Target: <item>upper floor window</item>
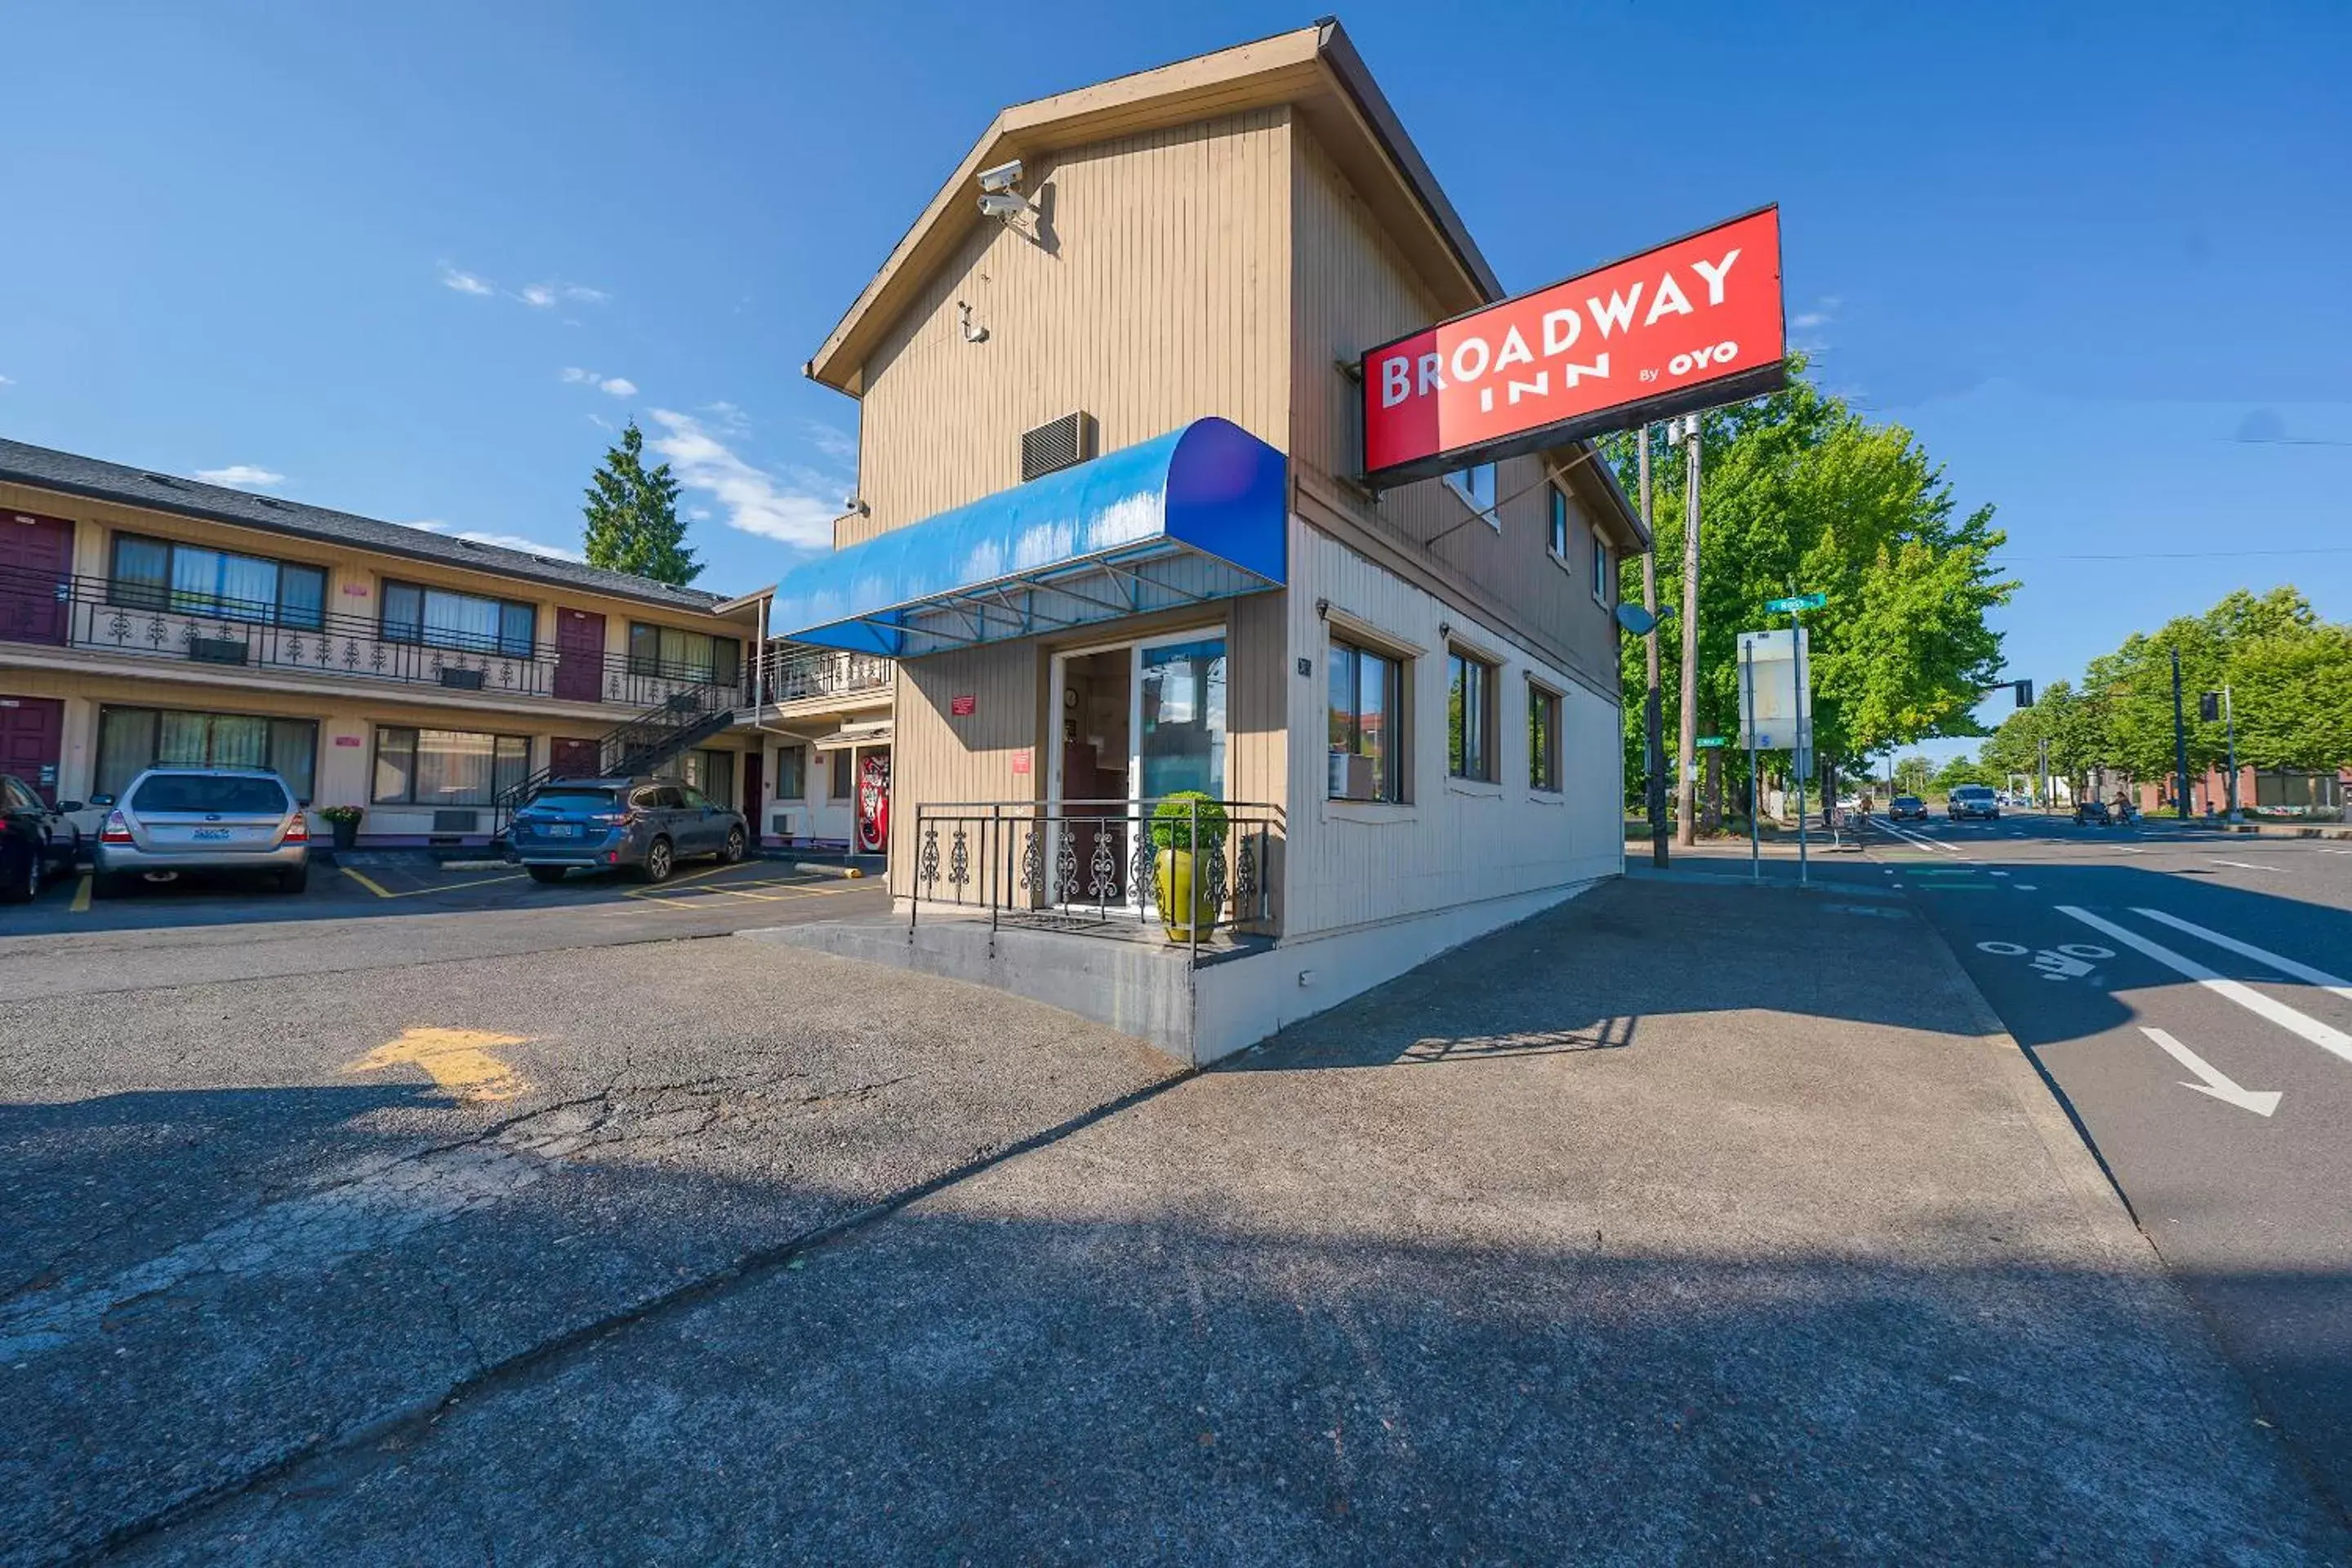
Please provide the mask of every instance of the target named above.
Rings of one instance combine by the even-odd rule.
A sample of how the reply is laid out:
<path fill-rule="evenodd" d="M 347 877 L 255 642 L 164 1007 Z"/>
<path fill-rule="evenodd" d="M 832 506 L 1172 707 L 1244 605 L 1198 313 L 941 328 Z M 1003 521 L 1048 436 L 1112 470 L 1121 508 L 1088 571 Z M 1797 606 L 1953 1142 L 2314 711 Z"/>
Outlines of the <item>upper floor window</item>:
<path fill-rule="evenodd" d="M 536 608 L 529 603 L 500 600 L 389 580 L 383 584 L 382 634 L 385 640 L 524 658 L 531 657 L 535 647 Z"/>
<path fill-rule="evenodd" d="M 1548 548 L 1550 554 L 1564 564 L 1570 561 L 1570 504 L 1567 495 L 1557 483 L 1547 487 L 1548 509 Z"/>
<path fill-rule="evenodd" d="M 1592 590 L 1595 599 L 1606 608 L 1612 601 L 1615 584 L 1612 553 L 1605 542 L 1596 531 L 1591 537 L 1591 549 L 1593 581 Z"/>
<path fill-rule="evenodd" d="M 313 629 L 323 626 L 326 569 L 118 531 L 113 537 L 108 602 L 114 605 Z"/>
<path fill-rule="evenodd" d="M 725 685 L 734 685 L 739 678 L 740 646 L 733 638 L 644 623 L 633 623 L 630 628 L 629 671 L 633 675 Z"/>
<path fill-rule="evenodd" d="M 1470 466 L 1444 475 L 1444 483 L 1499 532 L 1501 525 L 1497 506 L 1496 465 L 1490 462 Z"/>
<path fill-rule="evenodd" d="M 1493 782 L 1496 779 L 1495 743 L 1495 667 L 1472 655 L 1456 651 L 1448 654 L 1448 771 L 1450 775 L 1466 780 Z"/>

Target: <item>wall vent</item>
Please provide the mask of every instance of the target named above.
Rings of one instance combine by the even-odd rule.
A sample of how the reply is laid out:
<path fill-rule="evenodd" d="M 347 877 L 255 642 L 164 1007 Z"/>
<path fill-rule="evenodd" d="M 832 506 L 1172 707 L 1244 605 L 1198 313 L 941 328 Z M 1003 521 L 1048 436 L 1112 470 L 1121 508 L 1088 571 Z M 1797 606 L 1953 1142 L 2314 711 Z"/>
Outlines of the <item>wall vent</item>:
<path fill-rule="evenodd" d="M 1023 433 L 1021 439 L 1021 479 L 1024 482 L 1087 460 L 1095 456 L 1095 420 L 1081 410 Z"/>

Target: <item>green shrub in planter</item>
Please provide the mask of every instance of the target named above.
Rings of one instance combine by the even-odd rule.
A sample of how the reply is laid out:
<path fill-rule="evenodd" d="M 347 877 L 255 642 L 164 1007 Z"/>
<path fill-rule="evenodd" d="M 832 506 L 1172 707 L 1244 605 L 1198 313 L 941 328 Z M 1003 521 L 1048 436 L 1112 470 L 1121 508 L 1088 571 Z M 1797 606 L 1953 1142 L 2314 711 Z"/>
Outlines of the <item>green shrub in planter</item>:
<path fill-rule="evenodd" d="M 1197 862 L 1222 854 L 1231 826 L 1223 805 L 1203 792 L 1184 791 L 1163 799 L 1154 811 L 1149 830 L 1155 851 L 1155 891 L 1166 931 L 1172 942 L 1190 942 L 1195 930 L 1213 927 L 1219 912 L 1211 891 L 1213 879 L 1194 874 Z"/>

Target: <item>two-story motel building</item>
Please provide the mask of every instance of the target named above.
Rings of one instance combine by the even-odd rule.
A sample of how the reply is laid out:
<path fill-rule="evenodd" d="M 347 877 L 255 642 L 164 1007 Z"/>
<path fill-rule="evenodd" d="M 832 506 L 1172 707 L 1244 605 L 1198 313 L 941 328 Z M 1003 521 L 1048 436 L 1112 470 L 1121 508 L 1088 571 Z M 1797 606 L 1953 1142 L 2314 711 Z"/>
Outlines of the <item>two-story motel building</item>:
<path fill-rule="evenodd" d="M 851 838 L 856 767 L 887 748 L 888 669 L 877 659 L 782 647 L 755 660 L 760 598 L 733 599 L 536 554 L 0 439 L 0 764 L 58 805 L 118 793 L 141 768 L 158 762 L 270 766 L 311 806 L 360 805 L 363 846 L 485 844 L 533 779 L 636 767 L 681 778 L 719 803 L 746 810 L 770 842 Z"/>
<path fill-rule="evenodd" d="M 1579 443 L 1376 493 L 1361 483 L 1355 362 L 1362 352 L 1505 293 L 1338 25 L 1331 22 L 1005 110 L 965 156 L 805 368 L 860 404 L 859 510 L 837 521 L 835 552 L 789 572 L 774 589 L 771 626 L 779 637 L 897 660 L 890 879 L 902 929 L 809 940 L 1031 990 L 1206 1059 L 1622 869 L 1617 563 L 1648 539 L 1613 477 Z M 1142 821 L 1157 800 L 1188 787 L 1227 800 L 1233 833 L 1215 867 L 1228 917 L 1206 953 L 1151 947 L 1152 860 Z"/>

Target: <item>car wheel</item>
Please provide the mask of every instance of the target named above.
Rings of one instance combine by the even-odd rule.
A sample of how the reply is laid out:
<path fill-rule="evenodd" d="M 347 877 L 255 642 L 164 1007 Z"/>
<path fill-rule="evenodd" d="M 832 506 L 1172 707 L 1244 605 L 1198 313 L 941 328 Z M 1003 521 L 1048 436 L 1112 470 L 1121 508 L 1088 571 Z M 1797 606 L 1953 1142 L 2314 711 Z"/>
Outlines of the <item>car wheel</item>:
<path fill-rule="evenodd" d="M 740 826 L 730 829 L 719 857 L 721 863 L 730 865 L 740 862 L 745 857 L 745 834 Z"/>
<path fill-rule="evenodd" d="M 554 884 L 564 880 L 567 868 L 560 866 L 533 865 L 527 868 L 530 876 L 536 882 L 542 884 Z"/>
<path fill-rule="evenodd" d="M 644 860 L 636 869 L 637 879 L 649 884 L 657 884 L 667 880 L 674 868 L 674 849 L 667 837 L 656 837 L 648 847 Z"/>
<path fill-rule="evenodd" d="M 299 894 L 306 891 L 308 879 L 308 867 L 305 865 L 279 872 L 277 877 L 277 885 L 278 891 L 284 894 Z"/>

